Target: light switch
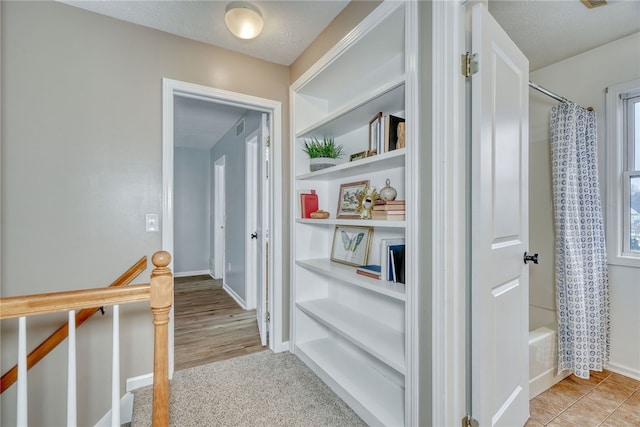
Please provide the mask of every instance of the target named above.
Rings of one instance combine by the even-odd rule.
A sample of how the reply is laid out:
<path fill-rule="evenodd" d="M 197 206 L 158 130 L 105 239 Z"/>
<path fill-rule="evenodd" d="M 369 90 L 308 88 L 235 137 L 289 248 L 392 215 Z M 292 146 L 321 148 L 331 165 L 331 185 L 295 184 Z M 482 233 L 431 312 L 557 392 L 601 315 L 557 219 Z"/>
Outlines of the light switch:
<path fill-rule="evenodd" d="M 149 232 L 155 232 L 159 231 L 159 219 L 158 214 L 146 214 L 146 231 Z"/>

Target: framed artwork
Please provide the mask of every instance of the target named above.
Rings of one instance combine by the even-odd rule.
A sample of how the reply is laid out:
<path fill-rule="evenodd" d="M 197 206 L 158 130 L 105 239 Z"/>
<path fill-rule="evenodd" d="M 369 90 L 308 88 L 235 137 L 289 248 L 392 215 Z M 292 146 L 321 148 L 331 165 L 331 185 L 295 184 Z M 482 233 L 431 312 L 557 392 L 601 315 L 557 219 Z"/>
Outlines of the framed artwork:
<path fill-rule="evenodd" d="M 337 225 L 335 228 L 330 260 L 353 266 L 367 265 L 369 252 L 373 231 L 373 227 L 357 226 L 351 226 Z"/>
<path fill-rule="evenodd" d="M 359 201 L 359 197 L 369 185 L 369 179 L 357 182 L 341 184 L 339 194 L 337 214 L 336 217 L 345 219 L 352 218 L 359 218 L 358 205 Z"/>
<path fill-rule="evenodd" d="M 353 161 L 361 159 L 366 158 L 368 153 L 367 151 L 363 151 L 361 152 L 355 153 L 350 155 L 350 161 Z"/>
<path fill-rule="evenodd" d="M 369 122 L 369 146 L 368 151 L 370 154 L 374 153 L 381 154 L 381 150 L 379 150 L 382 137 L 380 133 L 381 132 L 382 120 L 383 116 L 381 111 Z"/>

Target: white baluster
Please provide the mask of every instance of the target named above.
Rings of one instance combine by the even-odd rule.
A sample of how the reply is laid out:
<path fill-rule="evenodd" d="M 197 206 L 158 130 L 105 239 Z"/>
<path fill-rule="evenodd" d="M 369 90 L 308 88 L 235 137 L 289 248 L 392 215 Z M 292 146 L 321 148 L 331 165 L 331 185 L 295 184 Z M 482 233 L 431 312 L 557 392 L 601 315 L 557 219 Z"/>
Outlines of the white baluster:
<path fill-rule="evenodd" d="M 75 321 L 76 315 L 75 309 L 68 312 L 68 384 L 67 407 L 67 427 L 75 427 L 77 424 L 77 393 L 76 389 L 77 385 L 76 376 L 76 325 Z"/>
<path fill-rule="evenodd" d="M 28 410 L 27 399 L 27 362 L 26 339 L 26 317 L 20 317 L 19 320 L 18 345 L 18 369 L 17 392 L 17 427 L 27 427 L 28 423 L 27 408 Z"/>
<path fill-rule="evenodd" d="M 112 346 L 113 350 L 112 363 L 112 399 L 111 422 L 112 427 L 116 427 L 120 426 L 120 384 L 119 335 L 119 305 L 113 305 L 113 342 Z"/>

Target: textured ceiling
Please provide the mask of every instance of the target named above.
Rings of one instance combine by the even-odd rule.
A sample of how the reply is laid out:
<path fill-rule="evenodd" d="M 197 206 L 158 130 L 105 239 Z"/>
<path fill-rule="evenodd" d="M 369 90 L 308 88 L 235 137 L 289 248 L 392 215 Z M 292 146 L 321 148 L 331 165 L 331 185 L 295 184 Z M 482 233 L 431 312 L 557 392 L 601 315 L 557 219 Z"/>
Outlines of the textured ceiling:
<path fill-rule="evenodd" d="M 540 1 L 489 0 L 489 11 L 528 58 L 530 62 L 530 70 L 533 71 L 634 33 L 640 31 L 640 0 L 608 0 L 608 5 L 589 9 L 578 0 Z"/>
<path fill-rule="evenodd" d="M 228 31 L 224 23 L 224 15 L 227 4 L 231 1 L 188 1 L 154 0 L 138 1 L 116 0 L 57 0 L 63 3 L 115 18 L 239 52 L 251 56 L 284 65 L 290 65 L 318 35 L 342 10 L 350 1 L 339 0 L 306 1 L 294 0 L 278 1 L 274 0 L 260 1 L 250 1 L 262 11 L 265 23 L 262 33 L 255 40 L 242 40 L 235 37 Z"/>

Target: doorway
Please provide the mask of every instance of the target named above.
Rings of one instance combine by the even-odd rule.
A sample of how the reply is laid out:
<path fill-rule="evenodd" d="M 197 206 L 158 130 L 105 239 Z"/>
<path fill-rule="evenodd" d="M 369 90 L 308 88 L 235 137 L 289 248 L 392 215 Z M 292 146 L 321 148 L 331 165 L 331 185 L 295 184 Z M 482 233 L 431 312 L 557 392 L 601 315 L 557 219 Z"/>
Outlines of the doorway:
<path fill-rule="evenodd" d="M 273 161 L 269 163 L 268 174 L 273 177 L 270 183 L 270 188 L 281 183 L 281 173 L 279 173 L 281 132 L 281 106 L 279 102 L 168 79 L 163 79 L 163 203 L 162 248 L 173 254 L 174 244 L 174 181 L 174 104 L 176 98 L 190 98 L 220 105 L 260 112 L 270 118 L 271 130 L 270 140 L 274 142 Z M 261 301 L 261 306 L 266 307 L 271 319 L 266 330 L 271 338 L 269 348 L 274 351 L 285 350 L 281 340 L 282 334 L 282 320 L 281 285 L 282 266 L 267 265 L 264 271 L 269 275 L 268 282 L 273 285 L 263 294 L 275 297 L 268 301 Z M 282 226 L 273 218 L 282 218 L 281 199 L 268 202 L 269 209 L 263 218 L 264 228 L 275 234 Z M 174 353 L 174 313 L 172 308 L 170 320 L 169 352 L 170 374 L 172 374 L 175 362 Z M 220 260 L 214 255 L 209 267 L 218 275 L 224 276 L 228 261 Z M 274 240 L 270 246 L 270 254 L 264 254 L 265 259 L 280 259 L 282 242 Z M 225 162 L 223 170 L 222 162 L 213 165 L 213 175 L 220 174 L 225 170 L 229 171 L 230 165 Z M 219 217 L 216 223 L 214 209 L 214 232 L 211 240 L 217 241 L 215 228 L 221 224 L 224 228 L 225 221 L 229 218 Z M 279 194 L 270 190 L 269 194 Z"/>

